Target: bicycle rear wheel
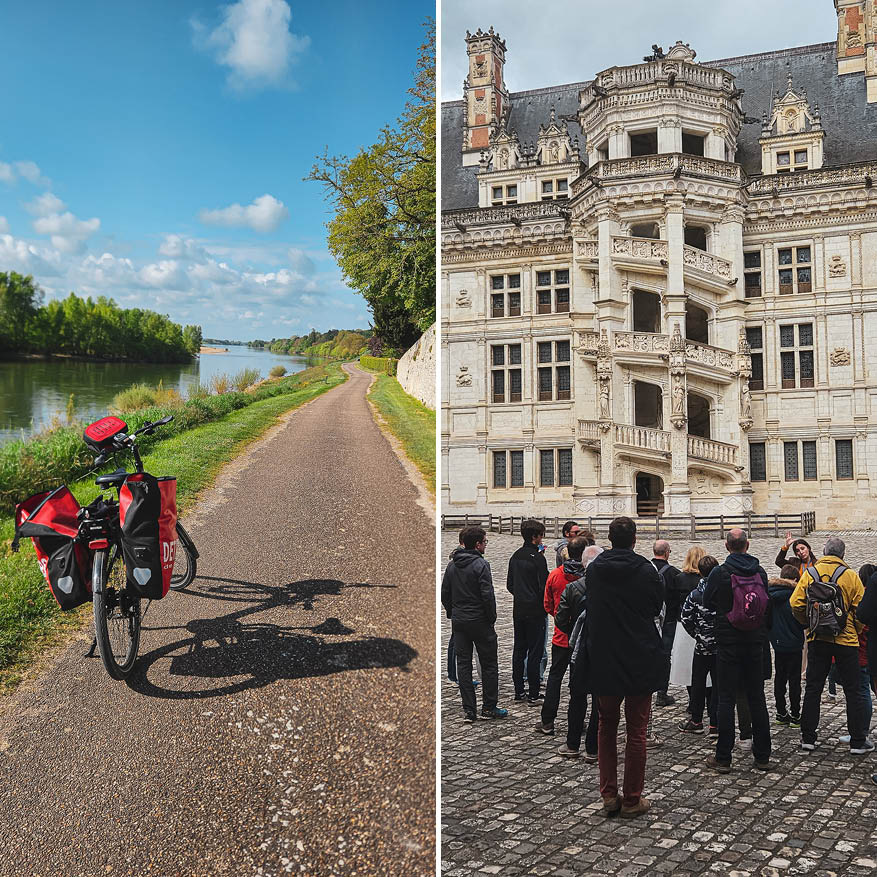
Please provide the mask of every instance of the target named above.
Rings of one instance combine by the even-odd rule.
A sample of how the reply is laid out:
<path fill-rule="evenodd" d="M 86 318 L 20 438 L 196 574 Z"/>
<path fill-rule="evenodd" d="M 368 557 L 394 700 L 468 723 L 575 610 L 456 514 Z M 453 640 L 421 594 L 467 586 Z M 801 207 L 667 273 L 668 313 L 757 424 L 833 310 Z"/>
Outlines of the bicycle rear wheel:
<path fill-rule="evenodd" d="M 134 665 L 138 653 L 141 624 L 140 598 L 126 588 L 126 571 L 124 561 L 118 546 L 114 546 L 108 551 L 96 551 L 94 558 L 95 579 L 93 591 L 93 601 L 96 638 L 99 652 L 106 671 L 113 679 L 122 680 L 129 674 Z"/>
<path fill-rule="evenodd" d="M 197 559 L 198 555 L 190 536 L 178 521 L 176 525 L 177 537 L 174 564 L 169 588 L 180 590 L 186 587 L 194 580 L 197 570 Z"/>

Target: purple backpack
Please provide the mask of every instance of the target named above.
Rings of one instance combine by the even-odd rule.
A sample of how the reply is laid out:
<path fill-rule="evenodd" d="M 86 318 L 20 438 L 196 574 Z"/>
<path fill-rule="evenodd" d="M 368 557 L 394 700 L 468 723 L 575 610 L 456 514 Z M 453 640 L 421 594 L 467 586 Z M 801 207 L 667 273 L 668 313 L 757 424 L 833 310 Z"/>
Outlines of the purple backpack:
<path fill-rule="evenodd" d="M 733 601 L 732 609 L 727 615 L 728 622 L 735 628 L 745 631 L 755 630 L 763 625 L 765 613 L 768 605 L 768 596 L 761 576 L 757 573 L 750 575 L 741 575 L 731 573 L 731 586 Z"/>

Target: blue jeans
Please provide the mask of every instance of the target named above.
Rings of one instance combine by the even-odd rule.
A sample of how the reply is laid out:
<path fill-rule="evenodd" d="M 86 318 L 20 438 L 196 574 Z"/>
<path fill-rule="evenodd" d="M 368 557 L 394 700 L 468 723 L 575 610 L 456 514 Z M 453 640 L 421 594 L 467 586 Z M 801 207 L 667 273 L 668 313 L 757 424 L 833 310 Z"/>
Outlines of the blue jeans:
<path fill-rule="evenodd" d="M 860 681 L 861 690 L 863 701 L 863 707 L 865 722 L 865 730 L 866 736 L 870 731 L 873 710 L 873 706 L 870 683 L 870 675 L 867 667 L 860 667 L 861 676 Z"/>

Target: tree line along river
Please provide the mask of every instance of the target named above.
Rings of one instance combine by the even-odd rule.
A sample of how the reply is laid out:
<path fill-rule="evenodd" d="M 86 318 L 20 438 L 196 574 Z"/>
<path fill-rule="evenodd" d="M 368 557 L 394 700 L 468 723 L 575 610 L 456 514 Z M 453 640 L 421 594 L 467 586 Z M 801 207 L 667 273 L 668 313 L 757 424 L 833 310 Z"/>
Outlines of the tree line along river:
<path fill-rule="evenodd" d="M 96 419 L 104 415 L 116 394 L 134 384 L 143 383 L 153 386 L 162 381 L 164 387 L 177 389 L 184 399 L 190 386 L 198 383 L 209 384 L 214 375 L 225 373 L 232 376 L 247 368 L 257 369 L 262 377 L 266 377 L 273 366 L 283 364 L 289 374 L 303 370 L 311 363 L 304 357 L 275 354 L 267 350 L 228 345 L 224 353 L 202 353 L 192 364 L 96 362 L 64 359 L 0 362 L 0 444 L 34 434 L 50 424 L 55 416 L 65 419 L 69 398 L 73 394 L 75 418 L 85 421 Z"/>

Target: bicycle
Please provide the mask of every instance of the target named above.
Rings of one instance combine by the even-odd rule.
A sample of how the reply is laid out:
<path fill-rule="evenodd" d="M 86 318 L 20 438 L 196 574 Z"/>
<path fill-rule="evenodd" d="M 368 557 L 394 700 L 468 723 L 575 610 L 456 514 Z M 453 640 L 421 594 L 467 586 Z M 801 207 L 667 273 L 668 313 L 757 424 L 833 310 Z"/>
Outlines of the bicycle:
<path fill-rule="evenodd" d="M 106 421 L 105 433 L 98 445 L 101 451 L 95 461 L 96 466 L 102 466 L 117 453 L 128 451 L 133 455 L 136 473 L 129 473 L 123 468 L 97 477 L 94 482 L 102 491 L 116 489 L 117 499 L 101 495 L 78 512 L 79 538 L 94 550 L 92 570 L 92 593 L 95 627 L 95 641 L 92 646 L 91 655 L 96 645 L 106 671 L 116 680 L 124 679 L 133 667 L 138 653 L 142 618 L 140 594 L 128 585 L 127 570 L 121 544 L 120 506 L 122 486 L 131 475 L 145 472 L 137 445 L 137 436 L 151 434 L 174 418 L 170 415 L 155 422 L 148 422 L 131 434 L 127 434 L 127 425 L 117 418 L 106 418 L 91 425 L 89 430 Z M 176 525 L 176 541 L 169 550 L 174 553 L 174 564 L 169 587 L 180 591 L 195 579 L 199 554 L 191 538 L 178 519 Z"/>

